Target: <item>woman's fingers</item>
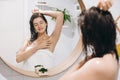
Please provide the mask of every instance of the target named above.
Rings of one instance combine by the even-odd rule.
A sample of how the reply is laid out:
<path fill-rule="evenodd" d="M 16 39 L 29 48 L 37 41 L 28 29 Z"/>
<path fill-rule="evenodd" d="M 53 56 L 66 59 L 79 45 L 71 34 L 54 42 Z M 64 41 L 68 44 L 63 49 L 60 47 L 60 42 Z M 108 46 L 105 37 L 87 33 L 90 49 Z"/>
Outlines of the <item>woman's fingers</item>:
<path fill-rule="evenodd" d="M 98 6 L 100 9 L 105 11 L 109 9 L 112 5 L 112 0 L 100 0 L 98 4 Z"/>
<path fill-rule="evenodd" d="M 33 11 L 32 9 L 32 13 L 38 13 L 40 11 L 38 9 L 34 9 Z"/>
<path fill-rule="evenodd" d="M 98 6 L 102 11 L 103 6 L 102 8 L 102 2 L 100 1 L 99 1 Z"/>
<path fill-rule="evenodd" d="M 39 46 L 42 46 L 45 50 L 45 48 L 49 48 L 51 45 L 51 41 L 49 40 L 44 40 L 42 43 L 41 42 Z"/>
<path fill-rule="evenodd" d="M 103 10 L 105 11 L 109 9 L 112 5 L 111 1 L 109 1 L 105 0 L 104 3 Z"/>

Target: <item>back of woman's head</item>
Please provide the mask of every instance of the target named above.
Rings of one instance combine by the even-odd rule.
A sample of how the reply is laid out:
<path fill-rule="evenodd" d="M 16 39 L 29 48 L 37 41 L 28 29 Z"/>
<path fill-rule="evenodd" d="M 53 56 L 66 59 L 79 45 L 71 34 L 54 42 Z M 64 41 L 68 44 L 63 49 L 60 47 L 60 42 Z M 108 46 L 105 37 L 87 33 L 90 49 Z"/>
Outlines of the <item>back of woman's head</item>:
<path fill-rule="evenodd" d="M 111 53 L 115 53 L 117 57 L 116 57 L 118 60 L 118 56 L 116 50 L 116 42 L 115 44 L 116 38 L 116 30 L 114 20 L 110 12 L 109 11 L 105 11 L 98 9 L 100 8 L 95 7 L 91 7 L 89 10 L 83 11 L 80 15 L 79 22 L 78 22 L 80 26 L 81 30 L 83 37 L 82 35 L 83 41 L 83 43 L 85 47 L 86 52 L 87 51 L 87 47 L 88 45 L 92 45 L 94 48 L 93 58 L 94 57 L 102 57 L 106 54 Z"/>
<path fill-rule="evenodd" d="M 43 14 L 39 13 L 36 13 L 32 14 L 32 15 L 29 22 L 30 26 L 31 37 L 30 40 L 32 42 L 37 39 L 38 34 L 35 29 L 33 23 L 34 19 L 38 18 L 38 17 L 42 18 L 45 22 L 47 24 L 47 20 Z M 46 34 L 47 32 L 47 26 L 46 27 Z"/>

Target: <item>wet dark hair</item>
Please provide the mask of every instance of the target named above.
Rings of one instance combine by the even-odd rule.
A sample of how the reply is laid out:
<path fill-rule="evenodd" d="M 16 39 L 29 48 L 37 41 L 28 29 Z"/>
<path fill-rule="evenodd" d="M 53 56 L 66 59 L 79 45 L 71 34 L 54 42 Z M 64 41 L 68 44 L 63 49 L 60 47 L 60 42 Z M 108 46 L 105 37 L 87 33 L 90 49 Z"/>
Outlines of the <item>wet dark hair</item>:
<path fill-rule="evenodd" d="M 30 40 L 32 42 L 37 39 L 38 35 L 38 34 L 35 29 L 33 24 L 33 20 L 36 18 L 41 17 L 47 24 L 47 21 L 44 15 L 40 13 L 34 13 L 31 17 L 29 22 L 30 26 L 31 37 Z M 47 25 L 46 27 L 46 35 L 47 33 Z"/>
<path fill-rule="evenodd" d="M 105 11 L 98 9 L 100 8 L 94 7 L 89 8 L 91 9 L 82 12 L 79 17 L 78 23 L 80 27 L 82 35 L 83 42 L 86 55 L 88 54 L 87 51 L 87 46 L 89 45 L 93 46 L 93 50 L 94 48 L 92 56 L 93 58 L 96 57 L 102 57 L 106 54 L 114 54 L 116 55 L 116 59 L 119 60 L 116 48 L 116 26 L 115 28 L 116 24 L 115 25 L 114 20 L 110 12 L 109 11 Z"/>

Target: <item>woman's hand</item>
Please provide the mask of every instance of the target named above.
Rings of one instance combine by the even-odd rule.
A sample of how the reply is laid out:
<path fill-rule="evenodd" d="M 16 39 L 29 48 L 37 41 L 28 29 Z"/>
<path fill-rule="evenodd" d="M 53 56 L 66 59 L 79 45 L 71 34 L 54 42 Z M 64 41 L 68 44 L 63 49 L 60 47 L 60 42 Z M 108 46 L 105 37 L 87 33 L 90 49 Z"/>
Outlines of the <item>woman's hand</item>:
<path fill-rule="evenodd" d="M 39 10 L 37 9 L 33 9 L 35 10 L 32 10 L 33 15 L 35 13 L 39 13 Z"/>
<path fill-rule="evenodd" d="M 112 0 L 99 0 L 98 6 L 100 9 L 105 11 L 109 9 L 112 5 Z"/>
<path fill-rule="evenodd" d="M 35 13 L 43 13 L 44 11 L 43 10 L 35 9 L 33 10 L 32 11 L 33 15 Z"/>
<path fill-rule="evenodd" d="M 32 46 L 34 46 L 37 50 L 42 49 L 46 49 L 50 48 L 51 43 L 50 39 L 39 40 L 39 37 L 37 40 L 33 42 Z"/>

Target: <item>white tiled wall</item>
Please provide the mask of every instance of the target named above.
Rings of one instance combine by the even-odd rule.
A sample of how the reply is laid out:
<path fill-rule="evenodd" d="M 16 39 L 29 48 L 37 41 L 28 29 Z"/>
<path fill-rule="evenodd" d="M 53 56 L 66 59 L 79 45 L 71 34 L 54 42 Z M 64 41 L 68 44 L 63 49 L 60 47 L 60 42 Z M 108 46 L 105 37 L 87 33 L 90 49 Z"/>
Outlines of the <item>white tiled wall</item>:
<path fill-rule="evenodd" d="M 120 70 L 119 68 L 118 80 L 120 80 Z"/>

